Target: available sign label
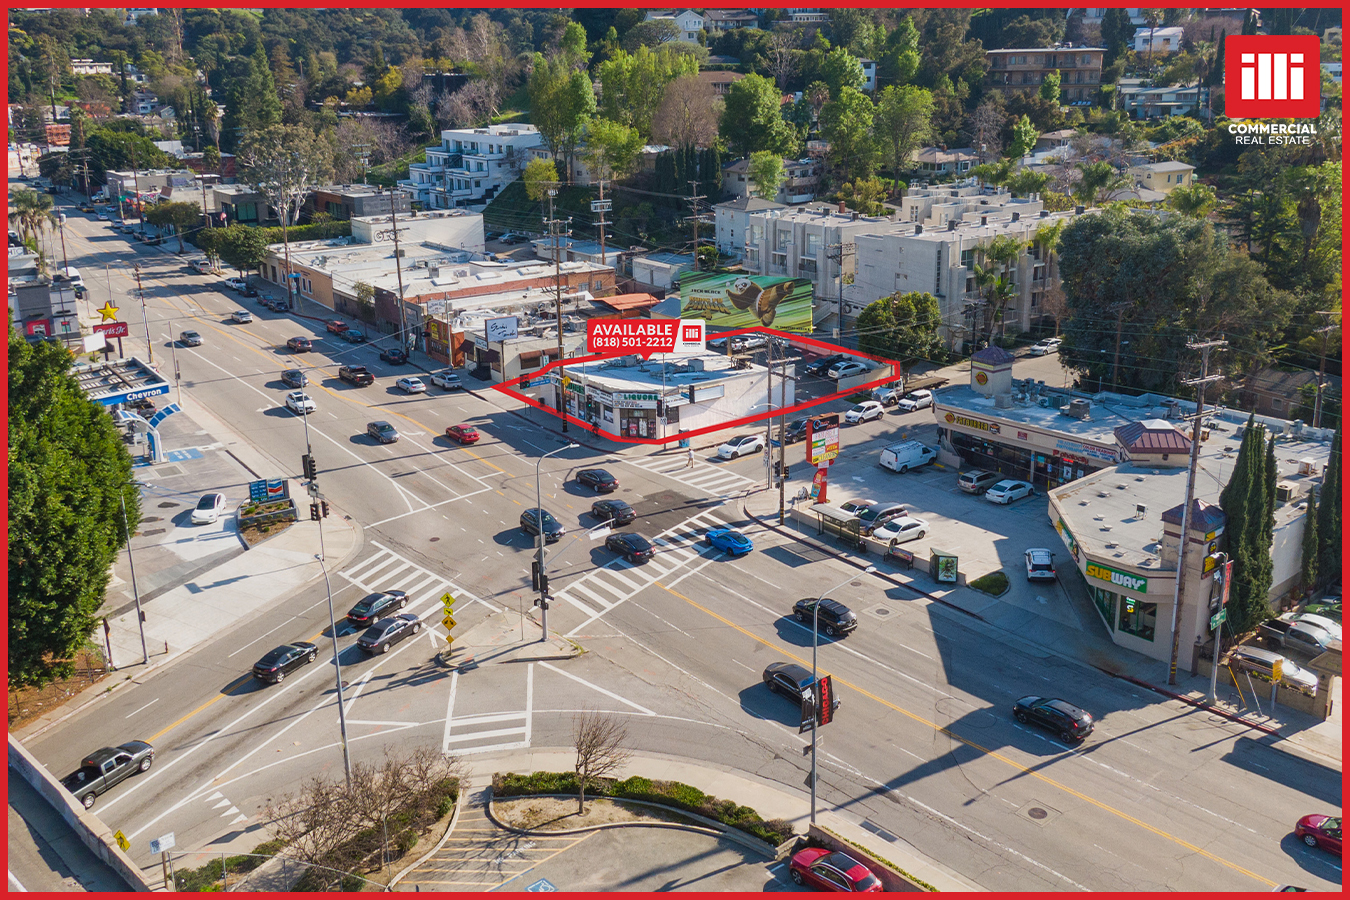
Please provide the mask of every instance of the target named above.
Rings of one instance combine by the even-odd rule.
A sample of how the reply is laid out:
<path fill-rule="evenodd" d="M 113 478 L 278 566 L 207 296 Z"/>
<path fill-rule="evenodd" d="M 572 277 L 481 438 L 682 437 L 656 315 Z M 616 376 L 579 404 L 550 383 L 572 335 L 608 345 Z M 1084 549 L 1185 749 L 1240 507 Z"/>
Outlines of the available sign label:
<path fill-rule="evenodd" d="M 1147 578 L 1124 572 L 1090 561 L 1086 566 L 1085 575 L 1105 581 L 1132 591 L 1143 593 L 1147 593 Z"/>
<path fill-rule="evenodd" d="M 662 320 L 605 318 L 587 320 L 587 344 L 589 352 L 599 354 L 633 353 L 647 358 L 655 353 L 688 355 L 705 352 L 706 329 L 704 320 Z"/>

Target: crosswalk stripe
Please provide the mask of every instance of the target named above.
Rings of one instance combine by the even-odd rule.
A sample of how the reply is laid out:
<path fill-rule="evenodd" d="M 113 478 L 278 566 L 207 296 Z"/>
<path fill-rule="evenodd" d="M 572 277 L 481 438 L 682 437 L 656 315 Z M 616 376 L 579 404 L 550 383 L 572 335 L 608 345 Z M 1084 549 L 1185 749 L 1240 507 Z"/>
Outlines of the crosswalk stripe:
<path fill-rule="evenodd" d="M 370 559 L 359 564 L 341 574 L 350 580 L 357 581 L 369 578 L 376 572 L 402 561 L 398 556 L 387 551 L 381 551 Z"/>
<path fill-rule="evenodd" d="M 421 599 L 424 595 L 424 590 L 439 583 L 443 583 L 444 579 L 437 575 L 426 573 L 426 577 L 404 588 L 409 597 L 414 597 Z"/>
<path fill-rule="evenodd" d="M 611 609 L 615 603 L 606 600 L 598 593 L 582 584 L 571 584 L 565 589 L 569 592 L 578 592 L 602 607 L 605 610 Z"/>
<path fill-rule="evenodd" d="M 608 577 L 615 580 L 631 589 L 637 588 L 639 584 L 622 574 L 619 570 L 619 564 L 615 564 L 600 570 L 606 573 Z M 629 566 L 630 572 L 634 568 Z"/>

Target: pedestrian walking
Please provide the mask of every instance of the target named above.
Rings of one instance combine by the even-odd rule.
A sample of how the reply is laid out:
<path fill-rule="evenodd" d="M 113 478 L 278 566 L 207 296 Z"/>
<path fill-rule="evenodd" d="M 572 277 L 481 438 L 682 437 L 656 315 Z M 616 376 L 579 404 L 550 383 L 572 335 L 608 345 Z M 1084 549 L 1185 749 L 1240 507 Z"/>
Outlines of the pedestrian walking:
<path fill-rule="evenodd" d="M 693 468 L 695 459 L 694 453 L 692 446 L 688 447 L 687 460 L 686 468 Z"/>

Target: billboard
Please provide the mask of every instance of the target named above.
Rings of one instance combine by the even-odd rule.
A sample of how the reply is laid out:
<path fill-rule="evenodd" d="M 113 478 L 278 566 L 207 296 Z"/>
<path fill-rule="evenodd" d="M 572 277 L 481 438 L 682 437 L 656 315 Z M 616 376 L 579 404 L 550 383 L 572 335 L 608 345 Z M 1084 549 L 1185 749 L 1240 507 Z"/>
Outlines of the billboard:
<path fill-rule="evenodd" d="M 680 314 L 682 318 L 704 319 L 709 327 L 746 328 L 772 325 L 775 329 L 806 334 L 812 331 L 813 289 L 810 280 L 788 278 L 688 272 L 681 275 L 680 298 Z"/>

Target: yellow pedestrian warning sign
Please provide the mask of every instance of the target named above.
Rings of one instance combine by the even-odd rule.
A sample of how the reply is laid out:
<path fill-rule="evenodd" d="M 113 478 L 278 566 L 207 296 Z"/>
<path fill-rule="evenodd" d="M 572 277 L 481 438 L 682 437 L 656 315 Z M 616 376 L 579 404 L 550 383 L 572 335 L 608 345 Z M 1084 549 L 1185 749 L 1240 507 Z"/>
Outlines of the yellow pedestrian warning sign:
<path fill-rule="evenodd" d="M 114 833 L 114 837 L 119 847 L 124 851 L 130 851 L 130 845 L 129 841 L 120 829 Z"/>

